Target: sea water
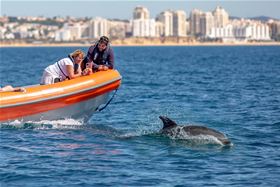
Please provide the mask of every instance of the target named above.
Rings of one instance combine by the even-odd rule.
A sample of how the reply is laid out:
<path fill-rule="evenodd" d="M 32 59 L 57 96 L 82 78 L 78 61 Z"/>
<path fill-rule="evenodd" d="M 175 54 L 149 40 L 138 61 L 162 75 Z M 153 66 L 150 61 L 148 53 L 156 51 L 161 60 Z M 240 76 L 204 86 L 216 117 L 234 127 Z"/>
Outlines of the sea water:
<path fill-rule="evenodd" d="M 72 119 L 62 119 L 51 121 L 46 120 L 26 123 L 15 121 L 9 124 L 1 124 L 0 133 L 0 175 L 1 187 L 8 186 L 131 186 L 280 186 L 280 46 L 209 46 L 207 47 L 114 47 L 116 67 L 122 75 L 122 84 L 110 105 L 103 112 L 95 113 L 87 123 Z M 1 61 L 0 68 L 1 86 L 9 84 L 15 86 L 38 84 L 44 68 L 62 58 L 79 47 L 36 47 L 14 48 L 0 48 Z M 220 131 L 227 135 L 233 143 L 233 147 L 191 145 L 181 140 L 169 138 L 158 133 L 162 126 L 159 115 L 168 116 L 179 124 L 203 125 Z M 86 52 L 87 48 L 81 48 Z"/>

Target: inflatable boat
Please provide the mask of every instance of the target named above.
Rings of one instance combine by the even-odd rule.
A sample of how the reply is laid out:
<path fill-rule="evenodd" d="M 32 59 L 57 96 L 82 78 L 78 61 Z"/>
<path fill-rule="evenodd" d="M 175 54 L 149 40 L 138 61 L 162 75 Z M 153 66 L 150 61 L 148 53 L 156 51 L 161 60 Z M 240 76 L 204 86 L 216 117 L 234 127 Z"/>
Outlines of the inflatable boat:
<path fill-rule="evenodd" d="M 0 123 L 18 120 L 25 122 L 26 121 L 51 120 L 64 119 L 70 118 L 87 120 L 100 106 L 106 104 L 109 100 L 109 94 L 118 88 L 121 83 L 121 76 L 117 70 L 109 70 L 107 71 L 102 71 L 91 74 L 93 75 L 83 76 L 78 78 L 49 85 L 34 85 L 25 87 L 26 92 L 4 92 L 0 93 Z"/>

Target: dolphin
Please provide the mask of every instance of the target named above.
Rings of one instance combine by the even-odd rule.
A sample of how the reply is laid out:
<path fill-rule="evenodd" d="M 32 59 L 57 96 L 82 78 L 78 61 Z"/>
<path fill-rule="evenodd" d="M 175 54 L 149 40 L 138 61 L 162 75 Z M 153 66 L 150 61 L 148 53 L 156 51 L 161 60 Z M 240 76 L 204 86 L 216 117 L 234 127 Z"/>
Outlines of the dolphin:
<path fill-rule="evenodd" d="M 192 138 L 194 139 L 196 137 L 211 137 L 217 139 L 221 144 L 225 146 L 229 146 L 232 145 L 230 141 L 223 133 L 219 132 L 216 130 L 202 126 L 193 126 L 195 125 L 183 126 L 177 125 L 174 121 L 165 116 L 159 116 L 163 123 L 163 127 L 160 132 L 163 134 L 167 135 L 174 138 L 183 138 L 184 136 L 188 136 L 188 138 Z"/>

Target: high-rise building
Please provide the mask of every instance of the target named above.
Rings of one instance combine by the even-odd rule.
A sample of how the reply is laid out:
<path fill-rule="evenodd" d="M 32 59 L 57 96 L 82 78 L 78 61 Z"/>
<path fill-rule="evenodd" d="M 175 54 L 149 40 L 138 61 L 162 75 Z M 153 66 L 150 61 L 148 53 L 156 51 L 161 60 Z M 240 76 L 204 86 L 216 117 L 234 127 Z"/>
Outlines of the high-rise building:
<path fill-rule="evenodd" d="M 269 20 L 269 22 L 268 22 L 271 32 L 271 38 L 277 41 L 280 41 L 280 21 Z"/>
<path fill-rule="evenodd" d="M 148 19 L 150 18 L 150 14 L 147 8 L 140 6 L 138 6 L 134 9 L 133 13 L 133 17 L 134 21 L 136 19 Z"/>
<path fill-rule="evenodd" d="M 179 10 L 173 12 L 173 36 L 186 36 L 187 33 L 186 28 L 186 15 L 185 11 Z"/>
<path fill-rule="evenodd" d="M 135 19 L 137 20 L 133 20 L 133 36 L 136 37 L 154 37 L 155 35 L 155 20 L 153 19 L 144 19 L 146 20 L 139 19 Z"/>
<path fill-rule="evenodd" d="M 164 34 L 164 26 L 162 22 L 156 21 L 155 26 L 155 36 L 158 37 L 162 37 Z"/>
<path fill-rule="evenodd" d="M 201 26 L 200 25 L 201 17 L 203 13 L 203 12 L 197 9 L 195 9 L 191 11 L 190 16 L 190 34 L 194 36 L 202 34 L 201 33 L 201 29 L 200 31 Z"/>
<path fill-rule="evenodd" d="M 200 33 L 204 36 L 208 35 L 209 34 L 212 27 L 214 27 L 214 18 L 211 12 L 207 12 L 203 13 L 200 17 Z"/>
<path fill-rule="evenodd" d="M 89 37 L 92 38 L 99 38 L 99 37 L 104 35 L 108 35 L 109 31 L 108 24 L 108 20 L 103 18 L 97 17 L 95 18 L 91 20 L 90 19 L 89 26 Z"/>
<path fill-rule="evenodd" d="M 166 10 L 168 11 L 161 12 L 158 16 L 158 21 L 162 23 L 163 23 L 164 27 L 164 36 L 173 36 L 173 14 L 171 10 Z"/>
<path fill-rule="evenodd" d="M 141 6 L 137 6 L 134 10 L 133 14 L 132 27 L 133 30 L 132 35 L 135 37 L 154 37 L 155 35 L 155 21 L 154 19 L 150 19 L 149 12 L 147 8 Z"/>
<path fill-rule="evenodd" d="M 224 9 L 219 6 L 218 5 L 214 11 L 213 10 L 214 22 L 214 26 L 217 27 L 225 27 L 229 22 L 229 15 Z"/>
<path fill-rule="evenodd" d="M 190 35 L 190 23 L 188 19 L 186 22 L 186 31 L 187 35 Z"/>

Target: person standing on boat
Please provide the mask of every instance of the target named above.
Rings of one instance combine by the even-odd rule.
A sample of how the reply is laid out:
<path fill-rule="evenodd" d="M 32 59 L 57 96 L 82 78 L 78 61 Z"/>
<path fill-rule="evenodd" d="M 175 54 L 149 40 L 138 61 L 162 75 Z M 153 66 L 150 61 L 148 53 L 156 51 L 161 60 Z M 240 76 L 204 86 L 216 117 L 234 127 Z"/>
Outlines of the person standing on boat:
<path fill-rule="evenodd" d="M 82 64 L 82 68 L 83 70 L 90 67 L 92 68 L 93 72 L 100 71 L 105 71 L 109 69 L 113 69 L 114 67 L 114 54 L 112 48 L 111 49 L 109 38 L 106 36 L 102 36 L 97 42 L 88 49 L 88 51 L 87 55 Z"/>
<path fill-rule="evenodd" d="M 44 70 L 41 80 L 41 85 L 50 84 L 51 84 L 69 79 L 73 79 L 81 76 L 82 75 L 81 66 L 80 67 L 82 60 L 83 62 L 84 55 L 83 51 L 79 50 L 75 50 L 73 53 L 69 54 L 67 58 L 64 58 L 49 66 Z"/>

